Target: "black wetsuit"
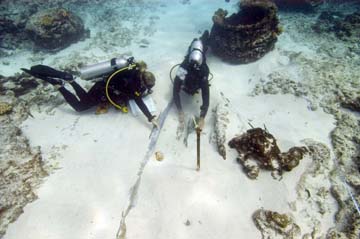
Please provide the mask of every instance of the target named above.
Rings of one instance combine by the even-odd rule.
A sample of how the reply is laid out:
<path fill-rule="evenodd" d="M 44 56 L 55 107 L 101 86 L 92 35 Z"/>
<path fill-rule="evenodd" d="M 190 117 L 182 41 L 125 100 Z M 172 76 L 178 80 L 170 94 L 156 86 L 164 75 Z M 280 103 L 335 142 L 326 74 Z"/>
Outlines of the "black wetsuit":
<path fill-rule="evenodd" d="M 133 99 L 141 110 L 145 115 L 150 122 L 154 117 L 149 111 L 142 99 L 143 94 L 145 93 L 146 89 L 141 83 L 139 71 L 135 69 L 123 71 L 113 76 L 109 85 L 109 95 L 112 101 L 120 105 L 126 103 L 129 99 Z M 93 87 L 87 92 L 78 84 L 74 80 L 70 83 L 74 89 L 78 98 L 64 87 L 59 88 L 60 93 L 64 96 L 65 100 L 78 112 L 86 110 L 101 103 L 108 102 L 106 95 L 106 84 L 108 77 L 107 77 L 102 80 L 95 83 Z"/>
<path fill-rule="evenodd" d="M 174 101 L 178 110 L 181 111 L 182 109 L 180 98 L 180 90 L 183 89 L 187 93 L 192 95 L 198 92 L 199 88 L 201 90 L 202 98 L 202 104 L 201 108 L 200 117 L 205 117 L 207 113 L 209 106 L 209 84 L 208 79 L 209 73 L 209 69 L 204 59 L 203 63 L 198 70 L 193 68 L 188 62 L 187 56 L 184 61 L 180 65 L 179 69 L 174 81 L 174 86 L 173 91 Z"/>

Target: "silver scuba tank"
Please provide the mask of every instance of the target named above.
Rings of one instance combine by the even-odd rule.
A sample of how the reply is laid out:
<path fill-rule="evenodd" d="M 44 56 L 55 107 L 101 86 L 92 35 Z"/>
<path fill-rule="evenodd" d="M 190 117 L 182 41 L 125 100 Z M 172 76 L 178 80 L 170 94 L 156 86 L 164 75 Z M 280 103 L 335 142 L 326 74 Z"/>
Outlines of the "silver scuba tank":
<path fill-rule="evenodd" d="M 193 40 L 193 41 L 190 47 L 190 52 L 191 52 L 195 49 L 197 49 L 201 51 L 202 53 L 203 51 L 203 44 L 201 40 L 197 39 Z"/>
<path fill-rule="evenodd" d="M 111 73 L 111 72 L 124 67 L 128 66 L 128 65 L 133 63 L 134 58 L 132 57 L 128 57 L 122 56 L 124 57 L 114 58 L 112 59 L 107 61 L 94 64 L 83 67 L 80 69 L 81 77 L 82 78 L 86 80 L 87 80 L 105 75 Z"/>
<path fill-rule="evenodd" d="M 194 62 L 198 64 L 200 66 L 203 62 L 203 44 L 201 40 L 197 39 L 195 39 L 192 43 L 189 50 L 189 62 Z"/>

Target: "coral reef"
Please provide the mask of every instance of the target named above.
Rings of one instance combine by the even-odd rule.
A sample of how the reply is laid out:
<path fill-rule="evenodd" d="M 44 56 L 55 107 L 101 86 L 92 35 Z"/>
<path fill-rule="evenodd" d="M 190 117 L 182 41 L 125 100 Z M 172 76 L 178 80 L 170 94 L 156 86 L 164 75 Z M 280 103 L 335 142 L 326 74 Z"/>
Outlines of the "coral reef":
<path fill-rule="evenodd" d="M 15 33 L 17 32 L 17 28 L 13 20 L 10 19 L 3 16 L 3 17 L 0 18 L 0 32 L 1 30 L 2 34 L 7 33 Z"/>
<path fill-rule="evenodd" d="M 343 13 L 335 11 L 323 11 L 319 16 L 316 22 L 312 27 L 314 31 L 320 34 L 327 33 L 331 32 L 335 34 L 339 39 L 356 43 L 360 37 L 360 12 L 355 12 L 351 14 L 345 15 Z"/>
<path fill-rule="evenodd" d="M 110 57 L 116 57 L 115 52 L 119 52 L 119 47 L 125 47 L 135 42 L 141 47 L 148 47 L 147 37 L 151 36 L 156 30 L 156 22 L 159 18 L 158 11 L 163 5 L 158 0 L 147 1 L 139 0 L 135 1 L 131 0 L 124 0 L 120 3 L 107 0 L 101 1 L 101 6 L 99 0 L 72 0 L 68 1 L 60 0 L 44 2 L 43 0 L 22 0 L 12 1 L 4 0 L 0 5 L 0 29 L 3 30 L 0 36 L 0 57 L 17 56 L 25 52 L 34 51 L 36 55 L 31 56 L 27 59 L 38 65 L 47 57 L 51 58 L 54 52 L 63 48 L 72 43 L 87 37 L 89 34 L 88 30 L 84 30 L 82 36 L 72 40 L 66 38 L 60 41 L 61 37 L 59 31 L 64 33 L 68 30 L 81 31 L 76 29 L 80 25 L 74 24 L 74 13 L 82 19 L 87 26 L 91 27 L 92 34 L 86 43 L 74 49 L 74 53 L 78 53 L 81 58 L 89 54 L 91 49 L 100 49 Z M 45 41 L 49 40 L 52 48 L 46 48 L 40 44 L 34 44 L 34 38 L 38 39 L 37 34 L 29 34 L 26 28 L 34 17 L 41 14 L 45 15 L 42 22 L 46 24 L 42 27 L 39 25 L 33 27 L 44 37 L 48 34 L 49 39 L 44 38 L 44 45 L 50 45 Z M 52 11 L 59 8 L 60 5 L 62 9 L 70 9 L 65 11 L 69 13 L 70 18 L 66 18 L 67 13 L 61 12 L 57 15 L 46 14 L 46 11 Z M 62 68 L 61 64 L 69 64 L 67 57 L 63 57 L 57 61 L 51 66 Z M 94 62 L 105 59 L 99 55 L 94 55 L 89 62 Z M 52 22 L 59 24 L 49 29 L 45 26 Z M 9 66 L 9 61 L 2 61 L 3 65 Z M 50 38 L 58 38 L 60 45 Z M 78 57 L 71 60 L 75 61 L 80 61 Z M 69 38 L 77 34 L 72 34 Z M 70 40 L 68 44 L 66 40 Z M 65 46 L 61 46 L 64 42 Z"/>
<path fill-rule="evenodd" d="M 333 171 L 326 169 L 326 173 L 316 172 L 321 181 L 331 176 L 328 189 L 322 190 L 320 188 L 311 190 L 307 187 L 313 199 L 321 191 L 326 192 L 330 191 L 338 203 L 337 215 L 335 219 L 336 227 L 332 228 L 327 235 L 328 238 L 357 238 L 360 233 L 359 222 L 359 215 L 351 198 L 349 192 L 353 193 L 355 200 L 360 201 L 359 182 L 360 149 L 359 144 L 360 126 L 358 118 L 352 112 L 343 110 L 342 105 L 350 99 L 356 99 L 360 94 L 359 90 L 360 84 L 358 80 L 360 76 L 358 69 L 360 59 L 357 46 L 351 41 L 341 41 L 334 34 L 318 34 L 313 31 L 311 21 L 298 18 L 294 25 L 288 27 L 287 31 L 297 36 L 294 41 L 300 44 L 307 41 L 316 42 L 315 54 L 309 55 L 303 52 L 285 51 L 280 53 L 289 57 L 291 66 L 296 70 L 296 74 L 290 74 L 288 69 L 280 69 L 268 75 L 268 80 L 260 82 L 254 90 L 253 95 L 257 95 L 261 93 L 269 94 L 288 93 L 304 98 L 309 102 L 309 110 L 321 109 L 328 113 L 333 115 L 336 121 L 335 129 L 331 133 L 331 142 L 335 156 L 336 165 Z M 310 215 L 327 211 L 320 197 L 315 200 L 307 200 L 316 210 L 307 210 Z M 324 158 L 319 156 L 319 165 L 324 165 Z M 309 193 L 303 190 L 303 198 L 307 198 Z M 314 181 L 309 179 L 308 186 Z M 343 186 L 346 182 L 348 190 Z M 306 45 L 312 50 L 311 45 Z M 340 197 L 334 195 L 342 195 Z"/>
<path fill-rule="evenodd" d="M 0 102 L 0 116 L 11 112 L 12 111 L 12 107 L 11 104 L 9 104 L 5 102 Z"/>
<path fill-rule="evenodd" d="M 42 160 L 40 150 L 39 152 L 30 154 L 31 159 L 24 162 L 17 162 L 14 160 L 5 161 L 0 159 L 0 190 L 1 194 L 0 201 L 0 237 L 4 234 L 8 224 L 15 221 L 22 212 L 25 205 L 37 199 L 37 197 L 34 191 L 42 181 L 44 177 L 48 176 L 48 172 L 45 168 L 45 164 Z"/>
<path fill-rule="evenodd" d="M 270 0 L 272 1 L 280 8 L 290 8 L 309 7 L 314 7 L 322 4 L 326 1 L 322 0 Z"/>
<path fill-rule="evenodd" d="M 18 74 L 11 77 L 0 77 L 0 93 L 1 111 L 6 113 L 0 113 L 0 191 L 0 239 L 5 232 L 7 227 L 11 222 L 15 221 L 22 212 L 25 205 L 33 201 L 37 198 L 35 191 L 45 177 L 51 173 L 56 167 L 56 160 L 43 159 L 42 153 L 39 148 L 30 146 L 28 140 L 24 135 L 20 127 L 23 121 L 32 115 L 30 110 L 36 110 L 45 105 L 54 107 L 61 102 L 53 93 L 52 87 L 45 87 L 47 86 L 36 87 L 41 84 L 31 77 L 24 77 L 24 74 Z"/>
<path fill-rule="evenodd" d="M 222 104 L 218 104 L 215 109 L 215 124 L 214 129 L 215 127 L 215 139 L 219 154 L 223 157 L 224 161 L 226 158 L 226 150 L 225 146 L 226 138 L 226 132 L 227 126 L 229 122 L 228 116 L 229 112 L 226 105 Z"/>
<path fill-rule="evenodd" d="M 297 200 L 291 203 L 290 202 L 293 213 L 299 215 L 304 220 L 308 221 L 310 232 L 305 233 L 302 238 L 325 238 L 326 230 L 325 232 L 321 230 L 322 226 L 321 223 L 328 218 L 333 218 L 334 209 L 334 201 L 331 196 L 330 189 L 332 181 L 336 178 L 336 174 L 333 173 L 334 166 L 332 161 L 329 147 L 322 143 L 309 139 L 303 140 L 308 149 L 311 159 L 311 163 L 307 166 L 305 171 L 301 176 L 296 187 Z"/>
<path fill-rule="evenodd" d="M 273 49 L 281 30 L 278 25 L 277 10 L 275 4 L 267 0 L 245 0 L 240 3 L 241 8 L 239 12 L 228 17 L 226 17 L 228 12 L 222 9 L 216 11 L 212 19 L 214 23 L 210 35 L 210 45 L 214 53 L 215 54 L 224 60 L 233 63 L 247 63 L 255 61 L 260 58 Z"/>
<path fill-rule="evenodd" d="M 56 50 L 64 48 L 77 41 L 83 38 L 87 35 L 89 35 L 89 30 L 85 30 L 83 22 L 80 18 L 70 11 L 62 8 L 56 8 L 54 9 L 45 10 L 37 13 L 31 17 L 26 25 L 26 30 L 30 38 L 34 41 L 36 45 L 42 48 L 52 50 Z"/>
<path fill-rule="evenodd" d="M 282 153 L 277 145 L 275 137 L 266 130 L 259 128 L 251 128 L 245 133 L 230 140 L 228 144 L 231 148 L 235 148 L 240 155 L 238 159 L 246 171 L 249 178 L 254 179 L 258 176 L 258 171 L 257 166 L 273 171 L 272 173 L 273 177 L 281 176 L 283 171 L 290 171 L 298 165 L 300 160 L 302 159 L 307 151 L 306 147 L 292 147 L 288 152 Z M 259 164 L 250 164 L 247 162 L 249 158 L 255 159 Z"/>
<path fill-rule="evenodd" d="M 342 107 L 349 109 L 353 111 L 360 112 L 360 97 L 358 97 L 354 99 L 349 99 L 345 100 L 340 103 Z"/>
<path fill-rule="evenodd" d="M 346 189 L 343 185 L 334 185 L 331 189 L 331 193 L 336 200 L 339 206 L 339 209 L 335 216 L 335 220 L 337 224 L 337 228 L 332 228 L 329 232 L 327 236 L 331 239 L 340 238 L 355 239 L 359 238 L 360 232 L 360 217 L 359 213 L 354 206 L 354 202 L 348 197 L 348 193 Z M 360 195 L 357 193 L 354 198 L 358 203 L 360 200 Z"/>
<path fill-rule="evenodd" d="M 272 238 L 279 238 L 290 239 L 294 239 L 299 237 L 301 233 L 300 227 L 293 220 L 290 215 L 285 214 L 281 214 L 277 212 L 270 211 L 262 209 L 258 209 L 253 215 L 253 220 L 256 226 L 261 232 L 263 239 Z"/>
<path fill-rule="evenodd" d="M 21 17 L 25 17 L 22 14 L 18 16 L 19 15 L 13 16 L 14 15 L 7 16 L 6 14 L 2 14 L 4 15 L 0 18 L 0 33 L 1 31 L 0 40 L 0 57 L 3 56 L 7 56 L 7 51 L 12 51 L 19 47 L 22 43 L 27 37 L 25 33 L 24 34 L 22 30 L 25 26 L 24 19 Z"/>
<path fill-rule="evenodd" d="M 5 94 L 8 90 L 12 91 L 15 96 L 20 96 L 28 93 L 34 89 L 39 85 L 38 81 L 31 77 L 27 77 L 25 73 L 21 74 L 18 74 L 14 76 L 9 77 L 5 77 L 0 75 L 0 94 Z"/>

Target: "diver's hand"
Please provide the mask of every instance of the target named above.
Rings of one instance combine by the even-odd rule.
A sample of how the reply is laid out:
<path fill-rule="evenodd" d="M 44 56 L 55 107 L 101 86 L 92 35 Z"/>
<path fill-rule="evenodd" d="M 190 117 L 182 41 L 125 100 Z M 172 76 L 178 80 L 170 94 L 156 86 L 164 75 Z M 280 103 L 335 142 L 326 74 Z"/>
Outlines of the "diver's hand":
<path fill-rule="evenodd" d="M 198 130 L 202 131 L 205 123 L 204 117 L 200 117 L 197 127 Z"/>
<path fill-rule="evenodd" d="M 158 122 L 155 117 L 151 120 L 151 122 L 153 126 L 154 127 L 158 129 L 159 129 L 159 125 Z"/>

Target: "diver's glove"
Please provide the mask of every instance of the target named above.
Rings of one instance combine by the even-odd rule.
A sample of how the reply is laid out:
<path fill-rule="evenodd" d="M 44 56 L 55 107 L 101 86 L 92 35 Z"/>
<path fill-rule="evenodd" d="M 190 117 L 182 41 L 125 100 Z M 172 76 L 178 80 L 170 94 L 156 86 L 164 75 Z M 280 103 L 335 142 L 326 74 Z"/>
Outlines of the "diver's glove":
<path fill-rule="evenodd" d="M 159 129 L 159 125 L 157 120 L 156 117 L 157 116 L 154 116 L 150 119 L 152 120 L 148 120 L 152 123 L 153 127 L 157 127 L 155 128 Z"/>
<path fill-rule="evenodd" d="M 34 65 L 36 66 L 32 66 L 30 70 L 22 68 L 21 69 L 31 75 L 38 78 L 45 80 L 45 78 L 57 78 L 62 79 L 66 81 L 71 81 L 73 80 L 73 76 L 70 74 L 66 72 L 59 71 L 48 66 L 44 65 Z"/>
<path fill-rule="evenodd" d="M 197 125 L 197 129 L 201 131 L 203 130 L 205 123 L 204 117 L 200 117 L 200 118 Z"/>

